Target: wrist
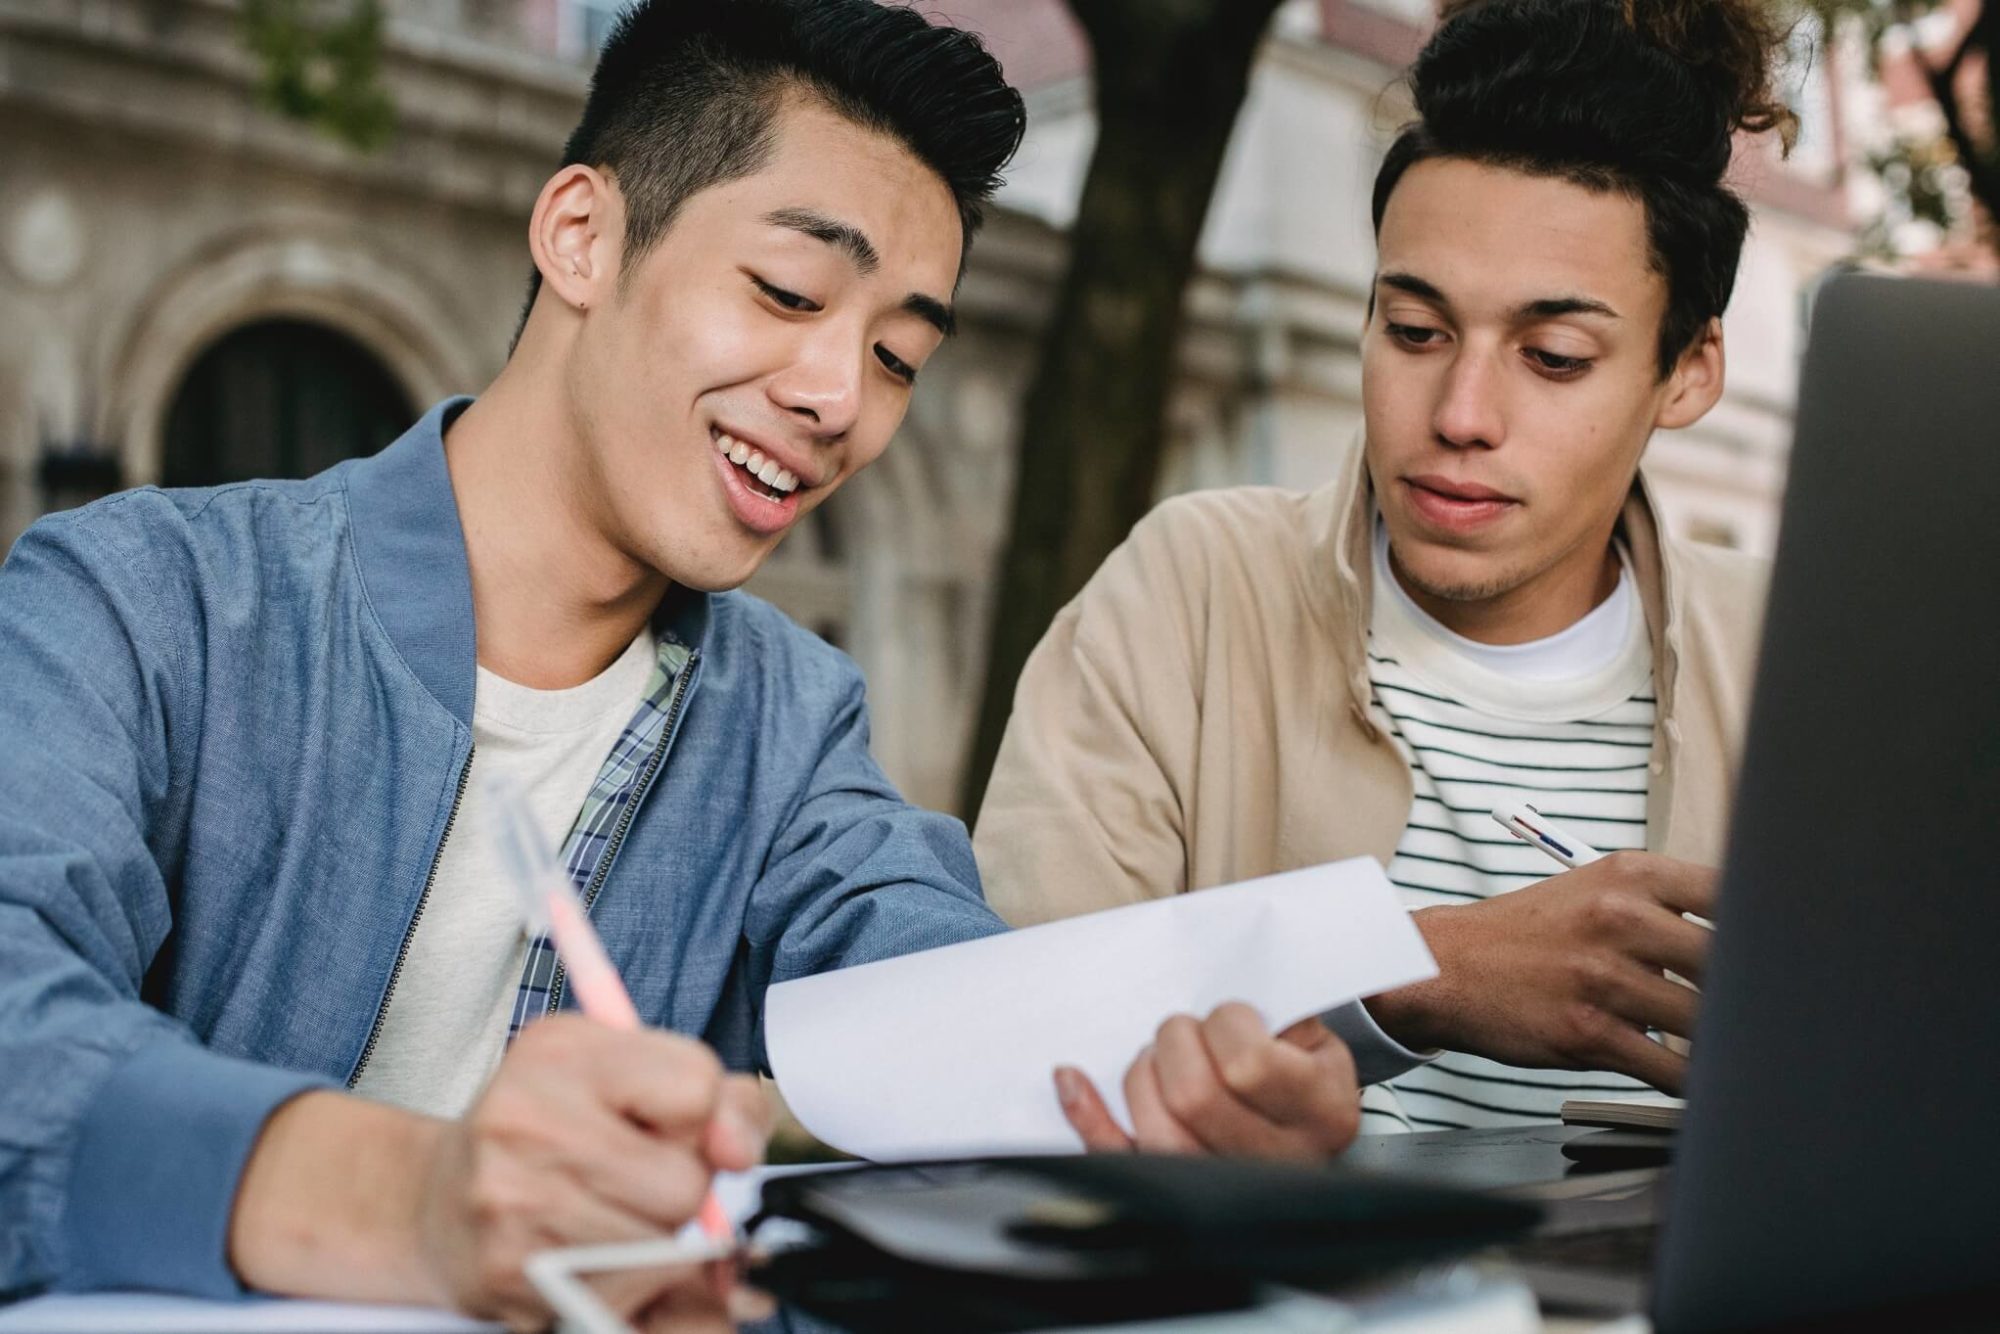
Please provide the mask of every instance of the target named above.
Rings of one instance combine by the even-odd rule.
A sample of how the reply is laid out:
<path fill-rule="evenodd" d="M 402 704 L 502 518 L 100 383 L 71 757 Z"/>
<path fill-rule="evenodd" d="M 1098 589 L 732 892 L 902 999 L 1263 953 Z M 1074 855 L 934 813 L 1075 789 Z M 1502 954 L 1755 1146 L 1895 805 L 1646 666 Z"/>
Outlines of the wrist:
<path fill-rule="evenodd" d="M 295 1296 L 431 1304 L 447 1301 L 446 1285 L 431 1271 L 423 1235 L 423 1198 L 446 1123 L 342 1094 L 314 1091 L 282 1105 L 267 1122 L 245 1169 L 228 1234 L 229 1260 L 243 1283 L 252 1289 Z"/>
<path fill-rule="evenodd" d="M 1433 907 L 1415 911 L 1410 916 L 1437 964 L 1439 974 L 1432 978 L 1367 998 L 1363 1004 L 1385 1034 L 1412 1051 L 1435 1051 L 1449 1046 L 1450 1017 L 1453 1009 L 1449 996 L 1455 970 L 1450 961 L 1457 915 L 1464 910 L 1452 907 Z"/>

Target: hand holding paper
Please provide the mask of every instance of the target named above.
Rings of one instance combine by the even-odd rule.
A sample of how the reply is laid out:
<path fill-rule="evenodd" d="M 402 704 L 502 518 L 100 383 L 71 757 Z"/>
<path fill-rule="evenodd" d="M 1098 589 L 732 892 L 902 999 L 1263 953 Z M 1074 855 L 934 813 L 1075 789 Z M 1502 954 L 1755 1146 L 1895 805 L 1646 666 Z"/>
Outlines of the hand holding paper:
<path fill-rule="evenodd" d="M 850 1153 L 878 1159 L 1074 1151 L 1079 1143 L 1054 1094 L 1052 1072 L 1069 1065 L 1088 1076 L 1121 1126 L 1131 1127 L 1124 1076 L 1174 1015 L 1209 1016 L 1227 1001 L 1242 1001 L 1267 1033 L 1358 998 L 1432 976 L 1436 967 L 1378 864 L 1362 858 L 1092 915 L 777 985 L 767 993 L 767 1045 L 774 1072 L 794 1113 L 820 1139 Z"/>
<path fill-rule="evenodd" d="M 1117 1124 L 1087 1076 L 1066 1066 L 1055 1073 L 1063 1111 L 1087 1149 L 1224 1154 L 1320 1161 L 1348 1147 L 1359 1128 L 1360 1110 L 1354 1060 L 1347 1048 L 1317 1017 L 1306 1018 L 1273 1036 L 1250 1006 L 1230 1001 L 1202 1020 L 1185 1014 L 1169 1018 L 1127 1072 L 1122 1086 L 1134 1128 L 1130 1134 Z"/>

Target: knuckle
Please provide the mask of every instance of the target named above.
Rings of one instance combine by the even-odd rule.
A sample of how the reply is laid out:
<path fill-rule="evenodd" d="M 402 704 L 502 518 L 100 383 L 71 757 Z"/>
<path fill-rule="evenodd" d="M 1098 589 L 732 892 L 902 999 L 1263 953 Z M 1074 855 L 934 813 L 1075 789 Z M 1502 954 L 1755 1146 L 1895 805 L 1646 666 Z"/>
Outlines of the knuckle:
<path fill-rule="evenodd" d="M 1615 1022 L 1600 1006 L 1586 1001 L 1576 1001 L 1564 1008 L 1559 1028 L 1559 1043 L 1564 1050 L 1573 1056 L 1587 1057 L 1607 1048 Z"/>
<path fill-rule="evenodd" d="M 1161 1099 L 1169 1113 L 1181 1123 L 1189 1125 L 1205 1123 L 1215 1115 L 1219 1105 L 1218 1089 L 1211 1081 L 1163 1081 L 1161 1089 Z"/>
<path fill-rule="evenodd" d="M 1583 918 L 1586 929 L 1596 938 L 1613 938 L 1630 929 L 1637 916 L 1640 904 L 1629 894 L 1613 890 L 1593 895 L 1584 905 Z"/>
<path fill-rule="evenodd" d="M 1216 1064 L 1222 1083 L 1228 1088 L 1239 1093 L 1252 1092 L 1264 1086 L 1270 1080 L 1272 1064 L 1268 1050 L 1260 1047 L 1235 1051 L 1221 1058 Z"/>
<path fill-rule="evenodd" d="M 468 1187 L 466 1204 L 471 1218 L 482 1234 L 491 1235 L 504 1232 L 525 1210 L 523 1197 L 498 1173 L 487 1171 L 476 1176 Z M 482 1247 L 482 1257 L 494 1247 Z"/>
<path fill-rule="evenodd" d="M 1247 1023 L 1262 1029 L 1262 1021 L 1256 1010 L 1246 1002 L 1238 1000 L 1222 1002 L 1211 1011 L 1210 1020 L 1222 1024 L 1242 1024 Z"/>
<path fill-rule="evenodd" d="M 1615 988 L 1615 971 L 1608 960 L 1597 954 L 1586 954 L 1574 960 L 1570 968 L 1572 993 L 1594 1013 L 1609 998 Z"/>
<path fill-rule="evenodd" d="M 703 1043 L 672 1033 L 647 1033 L 647 1037 L 658 1042 L 667 1062 L 674 1066 L 675 1077 L 691 1090 L 713 1098 L 719 1091 L 726 1072 L 718 1056 Z"/>
<path fill-rule="evenodd" d="M 1618 883 L 1638 883 L 1649 879 L 1649 859 L 1646 853 L 1629 850 L 1618 850 L 1608 854 L 1600 861 L 1607 877 Z"/>

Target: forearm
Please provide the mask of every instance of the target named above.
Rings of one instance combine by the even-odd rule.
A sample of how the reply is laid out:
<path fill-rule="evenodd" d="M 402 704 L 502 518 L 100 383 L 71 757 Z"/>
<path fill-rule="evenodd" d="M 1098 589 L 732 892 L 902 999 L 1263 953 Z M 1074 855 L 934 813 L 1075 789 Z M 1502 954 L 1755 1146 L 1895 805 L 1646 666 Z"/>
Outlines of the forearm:
<path fill-rule="evenodd" d="M 245 1169 L 229 1228 L 229 1261 L 243 1283 L 252 1289 L 294 1296 L 445 1305 L 450 1296 L 427 1263 L 421 1223 L 424 1191 L 431 1163 L 447 1124 L 341 1093 L 316 1090 L 287 1102 L 268 1120 Z"/>
<path fill-rule="evenodd" d="M 1365 1008 L 1384 1034 L 1400 1045 L 1414 1051 L 1434 1051 L 1452 1046 L 1450 1019 L 1456 1004 L 1452 999 L 1458 978 L 1456 912 L 1451 906 L 1416 910 L 1410 917 L 1438 964 L 1438 976 L 1365 999 Z"/>

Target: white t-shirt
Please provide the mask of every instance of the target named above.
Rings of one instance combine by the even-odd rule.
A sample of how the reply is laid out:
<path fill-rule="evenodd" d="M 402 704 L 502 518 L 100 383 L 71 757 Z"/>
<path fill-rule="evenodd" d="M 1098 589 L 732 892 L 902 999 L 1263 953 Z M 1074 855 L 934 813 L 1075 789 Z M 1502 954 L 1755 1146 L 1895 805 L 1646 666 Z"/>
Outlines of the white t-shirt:
<path fill-rule="evenodd" d="M 600 675 L 580 685 L 562 690 L 533 690 L 478 668 L 473 723 L 475 773 L 469 777 L 385 1013 L 374 1051 L 354 1087 L 363 1096 L 431 1115 L 457 1118 L 472 1104 L 500 1060 L 527 949 L 521 904 L 493 851 L 478 781 L 489 775 L 504 778 L 523 793 L 550 849 L 560 849 L 595 778 L 640 700 L 656 661 L 656 641 L 648 628 Z"/>
<path fill-rule="evenodd" d="M 1604 852 L 1645 847 L 1654 703 L 1650 641 L 1628 565 L 1611 596 L 1566 630 L 1536 642 L 1506 646 L 1484 645 L 1453 633 L 1416 604 L 1389 568 L 1387 532 L 1378 524 L 1369 653 L 1371 683 L 1399 749 L 1410 762 L 1414 791 L 1411 815 L 1387 872 L 1409 908 L 1478 901 L 1536 883 L 1564 869 L 1502 829 L 1489 815 L 1502 802 L 1528 801 Z M 1555 1121 L 1565 1098 L 1647 1092 L 1646 1085 L 1617 1074 L 1519 1069 L 1462 1053 L 1450 1052 L 1364 1093 L 1364 1132 L 1532 1124 Z"/>

